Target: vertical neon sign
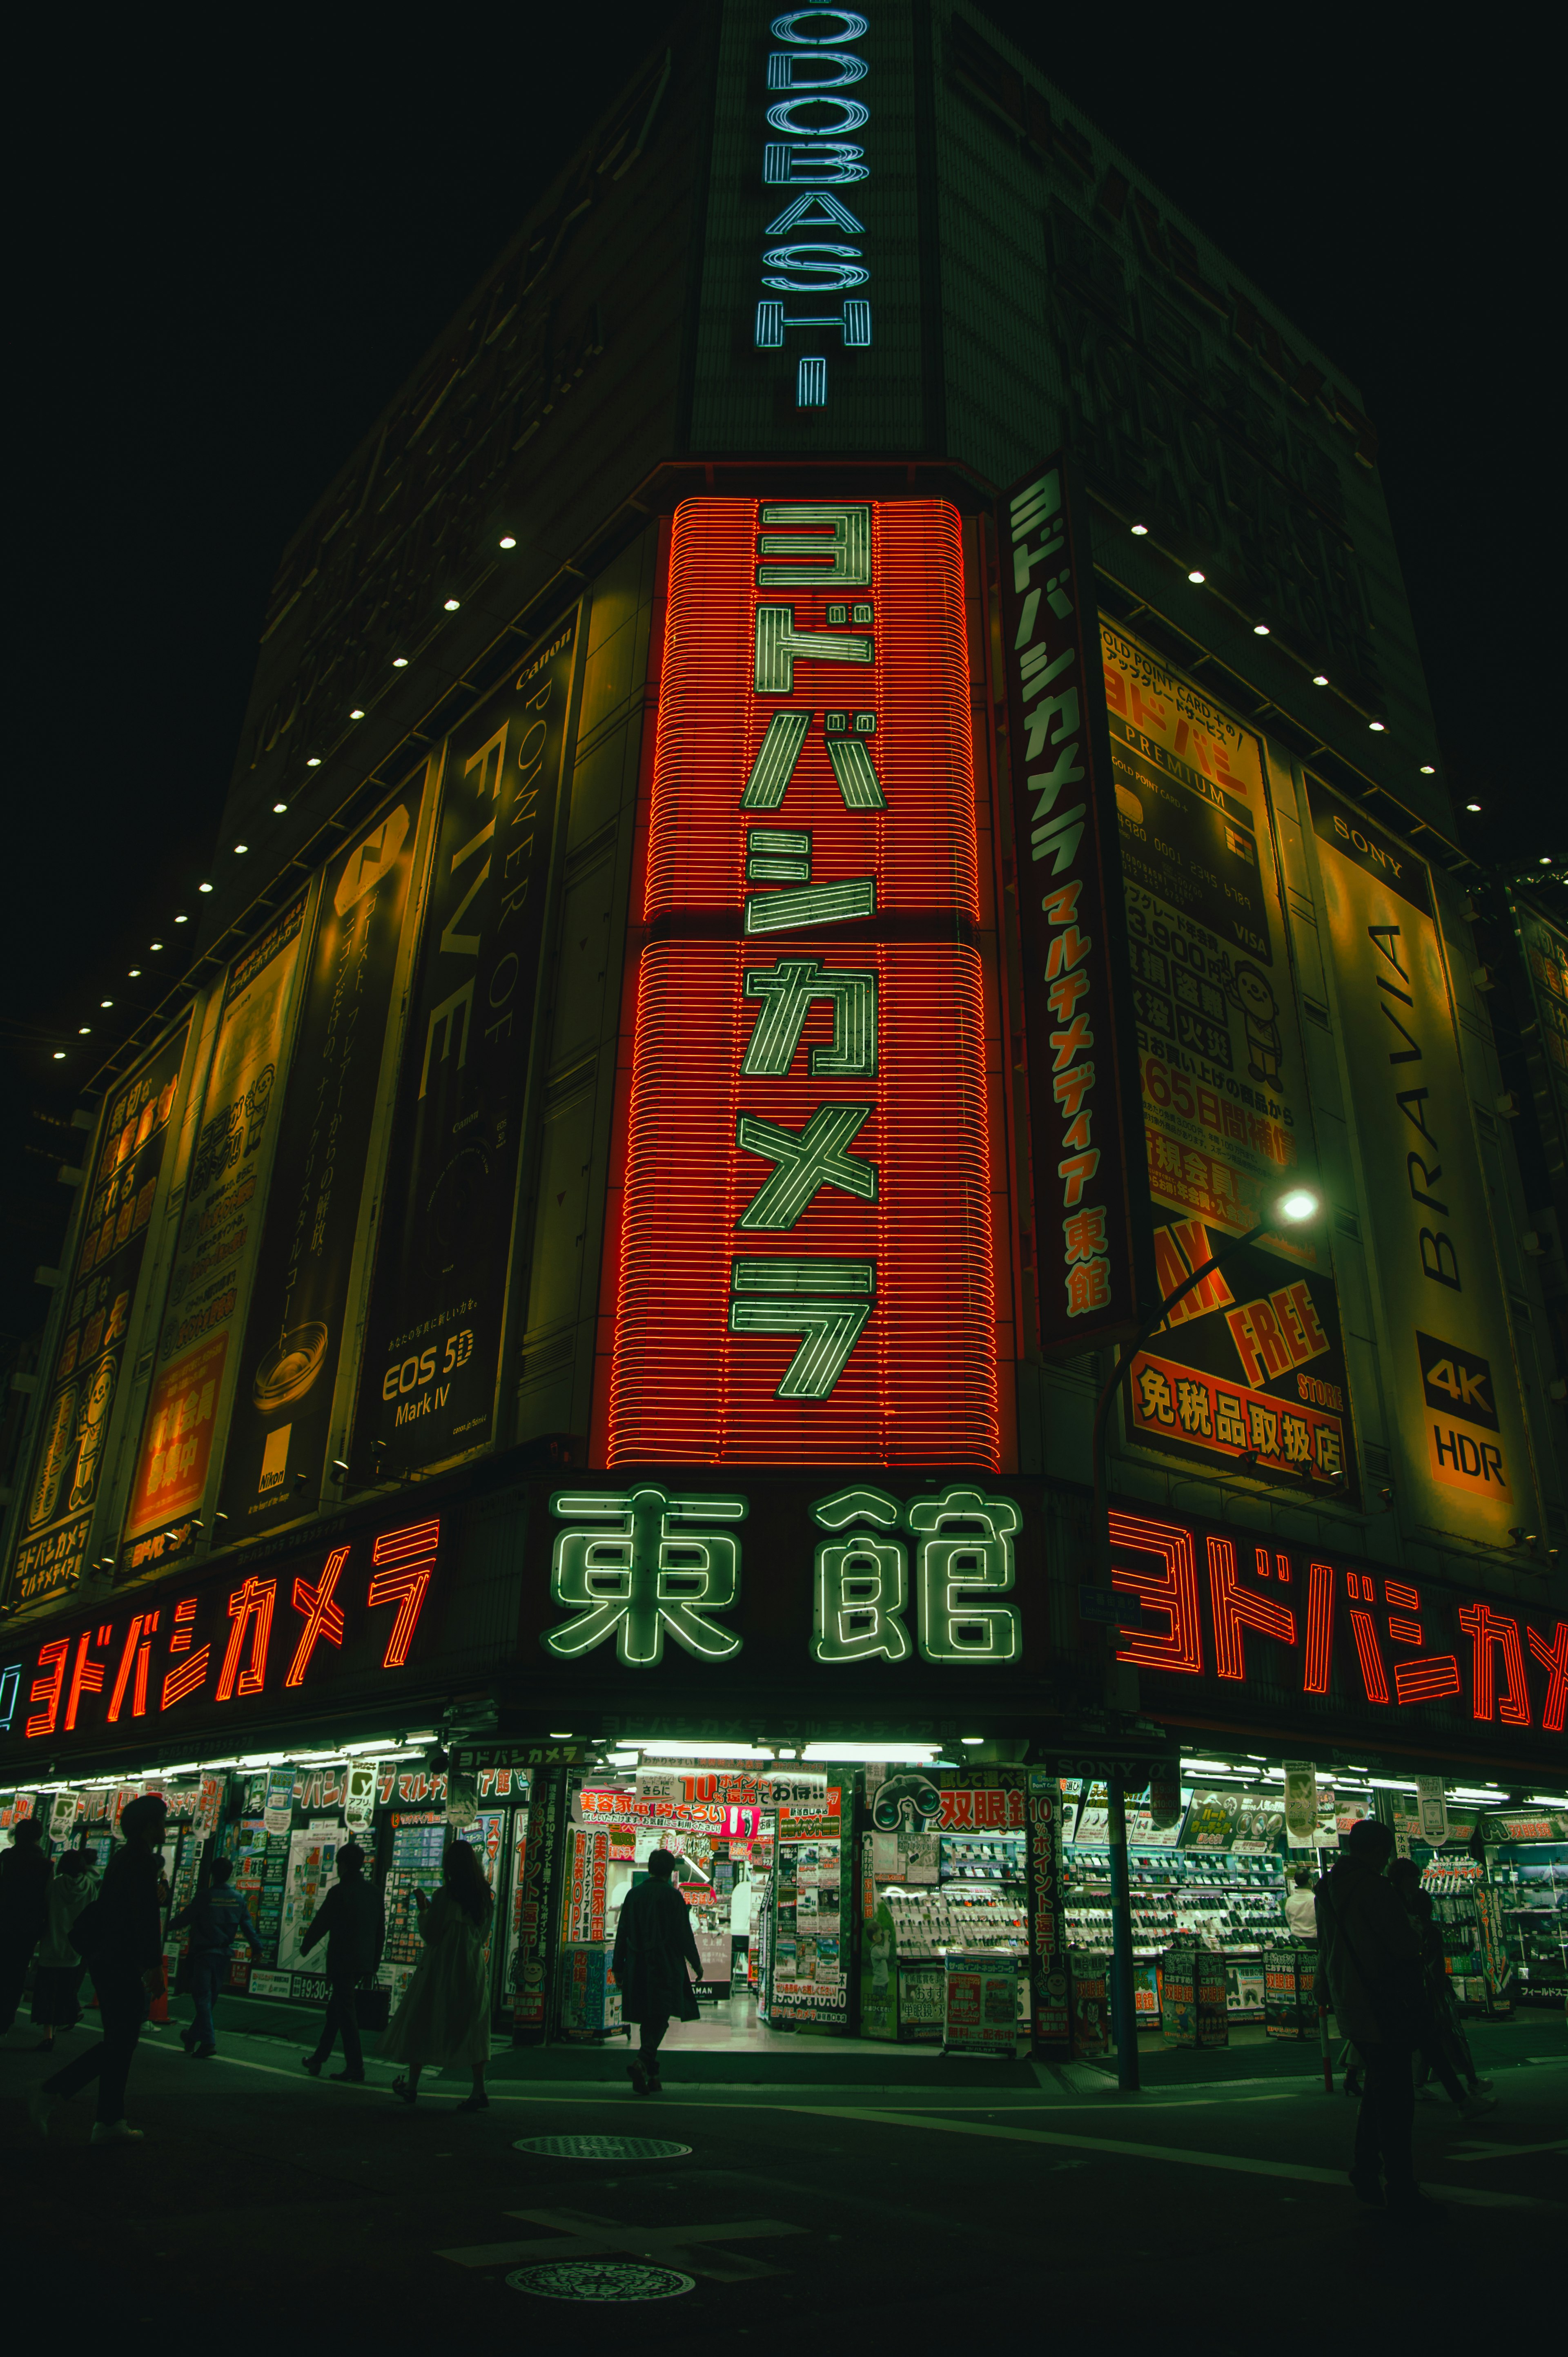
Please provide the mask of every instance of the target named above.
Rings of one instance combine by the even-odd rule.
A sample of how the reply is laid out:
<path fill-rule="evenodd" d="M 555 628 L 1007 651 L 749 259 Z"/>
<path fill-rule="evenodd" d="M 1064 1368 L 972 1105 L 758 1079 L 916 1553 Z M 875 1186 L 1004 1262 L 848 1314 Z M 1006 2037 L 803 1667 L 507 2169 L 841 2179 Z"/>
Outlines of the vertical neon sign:
<path fill-rule="evenodd" d="M 636 982 L 631 1084 L 618 1166 L 619 1216 L 609 1221 L 607 1294 L 616 1305 L 606 1448 L 608 1462 L 959 1464 L 995 1469 L 999 1448 L 975 829 L 959 516 L 941 501 L 778 503 L 714 499 L 684 502 L 674 522 Z"/>

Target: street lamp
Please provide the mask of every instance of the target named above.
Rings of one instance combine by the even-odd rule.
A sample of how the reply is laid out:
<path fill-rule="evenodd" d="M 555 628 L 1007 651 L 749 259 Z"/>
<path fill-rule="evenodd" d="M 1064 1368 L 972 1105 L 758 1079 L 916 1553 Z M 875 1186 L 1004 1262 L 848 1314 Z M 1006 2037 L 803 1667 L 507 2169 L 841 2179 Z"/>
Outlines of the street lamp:
<path fill-rule="evenodd" d="M 1283 1190 L 1269 1207 L 1270 1216 L 1226 1243 L 1163 1299 L 1122 1349 L 1097 1400 L 1092 1434 L 1094 1585 L 1110 1594 L 1112 1590 L 1105 1478 L 1105 1450 L 1111 1405 L 1140 1350 L 1185 1296 L 1239 1251 L 1266 1233 L 1309 1225 L 1320 1216 L 1324 1201 L 1316 1188 L 1297 1180 Z M 1118 2051 L 1118 2084 L 1123 2092 L 1137 2092 L 1140 2083 L 1133 1968 L 1130 1891 L 1127 1863 L 1123 1776 L 1114 1761 L 1109 1763 L 1107 1788 L 1112 1932 L 1112 1996 Z"/>

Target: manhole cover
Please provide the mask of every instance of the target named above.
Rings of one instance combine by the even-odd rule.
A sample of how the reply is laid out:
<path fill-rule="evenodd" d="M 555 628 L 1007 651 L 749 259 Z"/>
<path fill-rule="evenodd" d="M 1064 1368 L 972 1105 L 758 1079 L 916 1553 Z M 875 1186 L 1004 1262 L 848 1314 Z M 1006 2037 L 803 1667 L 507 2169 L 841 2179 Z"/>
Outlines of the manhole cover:
<path fill-rule="evenodd" d="M 683 2144 L 657 2139 L 625 2136 L 578 2135 L 545 2136 L 514 2141 L 514 2149 L 550 2157 L 594 2160 L 665 2159 L 691 2154 L 693 2148 Z"/>
<path fill-rule="evenodd" d="M 682 2272 L 639 2263 L 584 2259 L 543 2264 L 511 2271 L 505 2279 L 509 2287 L 532 2295 L 565 2300 L 611 2302 L 642 2301 L 677 2297 L 694 2288 L 694 2278 Z"/>

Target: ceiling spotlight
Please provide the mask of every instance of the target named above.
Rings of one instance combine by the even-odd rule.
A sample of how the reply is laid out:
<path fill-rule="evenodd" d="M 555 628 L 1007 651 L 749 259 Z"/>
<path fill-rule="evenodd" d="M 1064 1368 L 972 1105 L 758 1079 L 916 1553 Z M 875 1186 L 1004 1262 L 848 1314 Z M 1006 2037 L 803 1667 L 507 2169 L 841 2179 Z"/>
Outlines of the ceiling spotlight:
<path fill-rule="evenodd" d="M 233 848 L 236 855 L 245 855 L 248 851 L 248 845 L 242 842 L 239 842 L 234 845 Z"/>
<path fill-rule="evenodd" d="M 288 807 L 286 802 L 281 801 L 274 802 L 273 806 L 274 814 L 283 814 Z"/>
<path fill-rule="evenodd" d="M 182 925 L 189 920 L 187 914 L 179 913 L 175 918 L 173 922 L 177 925 Z"/>
<path fill-rule="evenodd" d="M 1262 622 L 1253 625 L 1253 635 L 1265 636 L 1270 635 L 1270 626 Z"/>
<path fill-rule="evenodd" d="M 1144 523 L 1138 522 L 1133 524 L 1129 528 L 1133 536 L 1148 536 L 1148 528 Z"/>
<path fill-rule="evenodd" d="M 1472 813 L 1479 813 L 1482 807 L 1478 802 L 1471 801 L 1466 803 L 1466 810 Z"/>
<path fill-rule="evenodd" d="M 392 659 L 392 668 L 408 668 L 408 658 L 400 657 Z"/>
<path fill-rule="evenodd" d="M 101 1008 L 107 1009 L 112 1007 L 113 1003 L 112 999 L 105 998 L 101 1001 Z"/>
<path fill-rule="evenodd" d="M 150 949 L 154 952 L 161 952 L 165 945 L 161 941 L 154 941 L 150 945 Z"/>
<path fill-rule="evenodd" d="M 449 612 L 458 610 L 460 601 L 454 597 L 448 597 L 445 602 L 445 610 Z"/>
<path fill-rule="evenodd" d="M 89 1036 L 91 1029 L 90 1026 L 79 1027 L 79 1036 Z"/>
<path fill-rule="evenodd" d="M 1277 1201 L 1274 1208 L 1280 1217 L 1293 1225 L 1315 1219 L 1321 1207 L 1321 1199 L 1312 1189 L 1298 1186 L 1288 1190 Z"/>
<path fill-rule="evenodd" d="M 1318 687 L 1326 687 L 1329 683 L 1327 674 L 1315 674 L 1312 683 Z"/>
<path fill-rule="evenodd" d="M 307 757 L 306 766 L 313 769 L 321 766 L 320 757 L 312 756 Z"/>
<path fill-rule="evenodd" d="M 214 888 L 210 882 L 204 881 L 199 887 L 199 891 L 204 894 L 209 894 Z"/>
<path fill-rule="evenodd" d="M 1551 856 L 1542 855 L 1540 859 L 1539 864 L 1543 865 L 1552 865 Z"/>
<path fill-rule="evenodd" d="M 356 721 L 365 716 L 363 709 L 357 707 L 350 710 L 349 716 L 352 720 Z"/>
<path fill-rule="evenodd" d="M 1370 730 L 1374 733 L 1385 733 L 1385 725 L 1380 720 L 1373 719 L 1368 724 Z"/>
<path fill-rule="evenodd" d="M 138 968 L 128 969 L 128 978 L 140 978 L 142 973 L 142 969 Z"/>
<path fill-rule="evenodd" d="M 57 1050 L 53 1052 L 53 1060 L 64 1060 L 65 1057 L 66 1051 L 62 1050 Z"/>
<path fill-rule="evenodd" d="M 1189 582 L 1199 585 L 1205 582 L 1206 576 L 1203 571 L 1197 568 L 1188 570 L 1187 576 Z"/>
<path fill-rule="evenodd" d="M 499 545 L 503 549 L 510 550 L 517 545 L 515 536 L 510 534 L 500 536 Z"/>
<path fill-rule="evenodd" d="M 1435 766 L 1429 763 L 1420 764 L 1420 773 L 1428 776 L 1435 774 Z"/>

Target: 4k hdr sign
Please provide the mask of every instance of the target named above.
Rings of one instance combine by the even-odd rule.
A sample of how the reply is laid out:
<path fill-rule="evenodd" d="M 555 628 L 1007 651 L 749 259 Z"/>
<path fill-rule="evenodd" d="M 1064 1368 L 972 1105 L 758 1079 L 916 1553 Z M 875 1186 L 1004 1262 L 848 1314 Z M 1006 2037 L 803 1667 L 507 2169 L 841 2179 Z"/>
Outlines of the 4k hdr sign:
<path fill-rule="evenodd" d="M 941 501 L 810 502 L 699 499 L 676 511 L 669 556 L 667 619 L 641 910 L 630 963 L 631 1093 L 613 1172 L 606 1297 L 615 1304 L 607 1462 L 997 1465 L 999 1446 L 977 860 L 959 516 Z"/>

